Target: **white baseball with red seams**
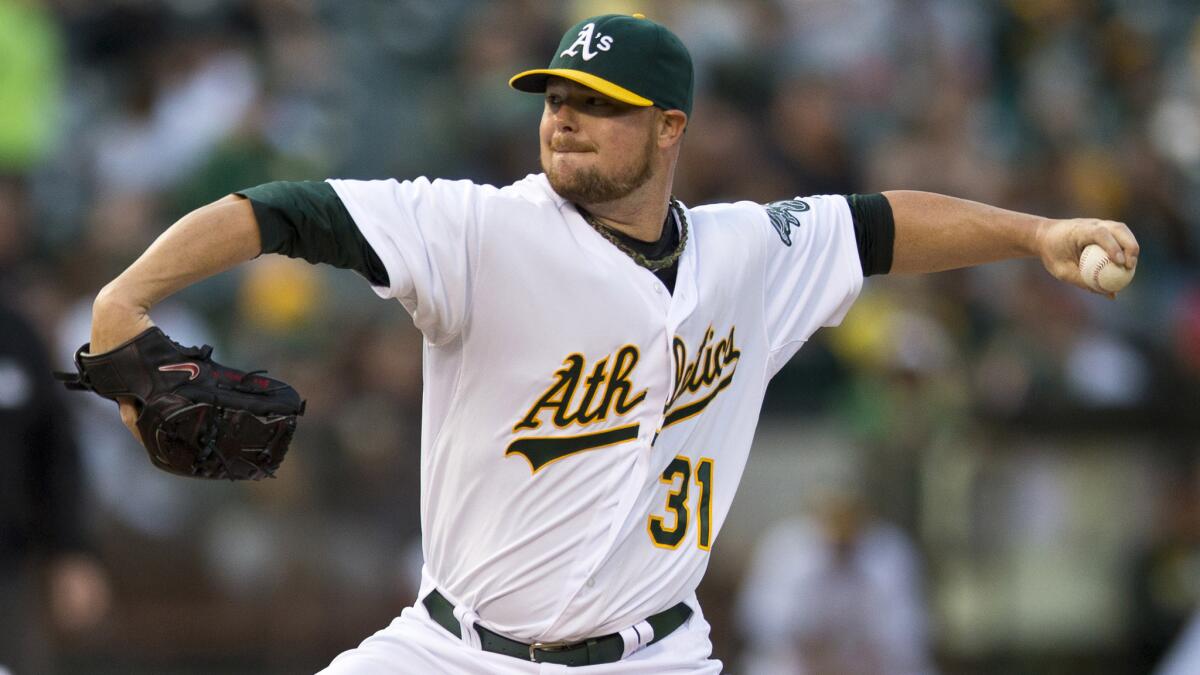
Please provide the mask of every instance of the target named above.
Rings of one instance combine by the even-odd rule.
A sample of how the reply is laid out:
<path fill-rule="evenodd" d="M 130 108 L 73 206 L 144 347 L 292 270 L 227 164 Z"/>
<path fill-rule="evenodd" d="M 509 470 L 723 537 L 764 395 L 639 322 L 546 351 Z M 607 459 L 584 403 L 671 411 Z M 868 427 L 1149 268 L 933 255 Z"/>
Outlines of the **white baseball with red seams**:
<path fill-rule="evenodd" d="M 1109 293 L 1114 293 L 1126 287 L 1132 279 L 1136 268 L 1127 268 L 1111 260 L 1105 250 L 1097 244 L 1089 244 L 1083 251 L 1080 257 L 1079 266 L 1080 273 L 1087 285 L 1094 290 Z"/>

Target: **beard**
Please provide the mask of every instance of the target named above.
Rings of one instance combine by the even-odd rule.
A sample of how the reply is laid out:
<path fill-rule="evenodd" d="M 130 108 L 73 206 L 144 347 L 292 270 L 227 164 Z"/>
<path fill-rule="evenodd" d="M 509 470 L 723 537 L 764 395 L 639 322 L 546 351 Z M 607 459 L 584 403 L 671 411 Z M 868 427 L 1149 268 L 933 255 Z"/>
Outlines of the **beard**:
<path fill-rule="evenodd" d="M 641 154 L 631 162 L 607 175 L 602 174 L 597 167 L 588 167 L 571 171 L 560 171 L 551 166 L 543 156 L 542 167 L 553 190 L 566 200 L 578 204 L 600 204 L 623 198 L 642 186 L 653 176 L 653 154 L 655 147 L 655 138 L 651 135 L 647 139 Z"/>

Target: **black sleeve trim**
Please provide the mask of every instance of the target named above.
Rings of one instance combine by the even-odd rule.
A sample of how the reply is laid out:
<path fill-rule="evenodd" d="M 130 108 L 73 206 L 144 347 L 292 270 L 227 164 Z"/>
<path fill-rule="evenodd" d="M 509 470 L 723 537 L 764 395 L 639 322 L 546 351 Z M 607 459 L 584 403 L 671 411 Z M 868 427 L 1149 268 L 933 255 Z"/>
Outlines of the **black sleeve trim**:
<path fill-rule="evenodd" d="M 385 266 L 366 240 L 333 188 L 328 183 L 316 181 L 276 181 L 234 193 L 250 199 L 261 235 L 263 253 L 277 253 L 315 263 L 326 263 L 342 269 L 353 269 L 375 286 L 390 286 Z"/>
<path fill-rule="evenodd" d="M 877 193 L 863 195 L 848 195 L 847 199 L 852 216 L 860 261 L 864 276 L 888 273 L 892 267 L 895 232 L 894 218 L 890 204 L 884 195 Z"/>

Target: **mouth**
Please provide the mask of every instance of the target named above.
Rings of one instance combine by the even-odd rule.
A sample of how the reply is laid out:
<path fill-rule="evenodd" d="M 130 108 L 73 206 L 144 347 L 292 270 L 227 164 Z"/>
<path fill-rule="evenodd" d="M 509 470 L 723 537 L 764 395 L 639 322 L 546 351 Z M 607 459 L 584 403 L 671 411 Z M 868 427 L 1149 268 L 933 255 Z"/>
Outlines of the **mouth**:
<path fill-rule="evenodd" d="M 586 144 L 580 143 L 572 143 L 562 138 L 553 140 L 550 144 L 550 150 L 555 153 L 565 154 L 584 153 L 594 152 L 595 148 Z"/>

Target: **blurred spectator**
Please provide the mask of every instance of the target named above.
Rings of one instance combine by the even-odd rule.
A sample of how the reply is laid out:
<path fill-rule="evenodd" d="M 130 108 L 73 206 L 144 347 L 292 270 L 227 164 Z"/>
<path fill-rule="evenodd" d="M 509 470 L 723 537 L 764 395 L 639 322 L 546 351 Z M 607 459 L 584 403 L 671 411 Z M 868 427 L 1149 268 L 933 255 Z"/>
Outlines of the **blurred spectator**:
<path fill-rule="evenodd" d="M 51 364 L 41 340 L 27 320 L 4 303 L 0 308 L 0 389 L 0 627 L 0 671 L 6 666 L 16 673 L 43 673 L 51 671 L 50 628 L 74 632 L 94 626 L 106 612 L 110 593 L 105 572 L 88 549 L 84 517 L 84 494 L 78 450 L 71 435 L 70 418 L 50 374 Z"/>
<path fill-rule="evenodd" d="M 46 155 L 60 127 L 59 107 L 63 77 L 63 48 L 61 31 L 49 9 L 41 3 L 22 0 L 0 0 L 0 86 L 0 174 L 23 172 Z"/>
<path fill-rule="evenodd" d="M 1193 617 L 1172 647 L 1160 667 L 1154 671 L 1155 675 L 1191 675 L 1200 671 L 1200 612 L 1197 612 Z"/>
<path fill-rule="evenodd" d="M 1200 602 L 1200 476 L 1197 465 L 1189 460 L 1165 477 L 1158 500 L 1157 518 L 1148 538 L 1132 556 L 1129 584 L 1131 614 L 1129 622 L 1133 662 L 1131 667 L 1137 672 L 1148 672 L 1161 661 L 1173 644 L 1187 642 L 1183 631 Z M 1175 657 L 1191 664 L 1186 668 L 1177 668 L 1170 672 L 1200 672 L 1200 652 L 1189 657 Z M 1182 653 L 1196 648 L 1181 646 L 1175 649 Z"/>
<path fill-rule="evenodd" d="M 844 485 L 821 494 L 810 517 L 787 519 L 770 528 L 761 539 L 738 603 L 738 615 L 746 643 L 743 655 L 743 670 L 758 675 L 922 675 L 932 673 L 920 568 L 913 543 L 902 531 L 871 516 L 862 495 Z"/>

